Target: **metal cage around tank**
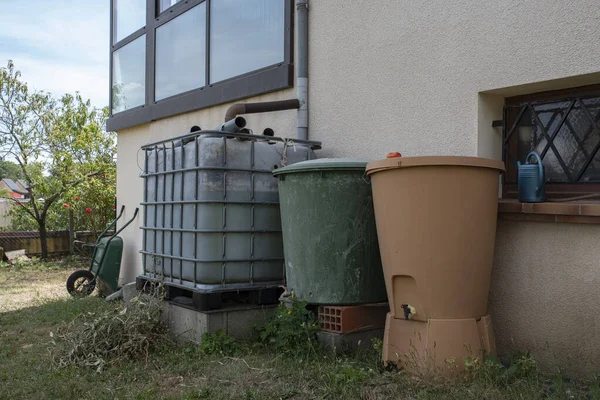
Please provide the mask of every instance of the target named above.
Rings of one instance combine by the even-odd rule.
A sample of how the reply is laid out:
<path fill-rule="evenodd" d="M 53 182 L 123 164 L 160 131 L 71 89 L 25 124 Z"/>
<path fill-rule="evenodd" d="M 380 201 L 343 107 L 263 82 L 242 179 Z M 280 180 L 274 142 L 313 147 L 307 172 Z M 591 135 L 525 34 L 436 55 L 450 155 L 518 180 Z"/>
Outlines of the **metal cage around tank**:
<path fill-rule="evenodd" d="M 285 139 L 285 138 L 217 131 L 200 131 L 145 145 L 141 148 L 144 153 L 144 169 L 141 175 L 144 181 L 143 218 L 143 277 L 202 293 L 242 290 L 281 285 L 285 280 L 283 251 L 277 179 L 272 176 L 273 169 L 297 162 L 315 158 L 314 150 L 320 149 L 320 142 Z"/>

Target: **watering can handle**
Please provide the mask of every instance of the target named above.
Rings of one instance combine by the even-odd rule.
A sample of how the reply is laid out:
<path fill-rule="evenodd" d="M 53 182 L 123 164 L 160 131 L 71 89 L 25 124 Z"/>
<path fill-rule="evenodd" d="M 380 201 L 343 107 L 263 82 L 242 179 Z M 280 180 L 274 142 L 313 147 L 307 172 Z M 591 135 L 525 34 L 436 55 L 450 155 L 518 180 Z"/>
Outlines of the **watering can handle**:
<path fill-rule="evenodd" d="M 539 173 L 538 176 L 538 183 L 536 189 L 536 194 L 540 195 L 539 194 L 539 193 L 544 183 L 545 178 L 544 176 L 544 172 L 542 160 L 538 153 L 534 151 L 528 154 L 525 160 L 527 164 L 531 156 L 535 157 L 537 161 Z"/>

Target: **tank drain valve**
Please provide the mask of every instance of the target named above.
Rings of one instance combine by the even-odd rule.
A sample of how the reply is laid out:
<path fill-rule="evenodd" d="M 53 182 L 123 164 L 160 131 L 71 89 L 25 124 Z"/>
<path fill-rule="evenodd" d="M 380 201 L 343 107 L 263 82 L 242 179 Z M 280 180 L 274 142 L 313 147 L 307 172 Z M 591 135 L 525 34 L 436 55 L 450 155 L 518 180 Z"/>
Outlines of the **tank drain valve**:
<path fill-rule="evenodd" d="M 403 308 L 404 314 L 404 318 L 405 320 L 409 320 L 410 315 L 416 315 L 416 309 L 408 304 L 402 304 L 401 307 Z"/>

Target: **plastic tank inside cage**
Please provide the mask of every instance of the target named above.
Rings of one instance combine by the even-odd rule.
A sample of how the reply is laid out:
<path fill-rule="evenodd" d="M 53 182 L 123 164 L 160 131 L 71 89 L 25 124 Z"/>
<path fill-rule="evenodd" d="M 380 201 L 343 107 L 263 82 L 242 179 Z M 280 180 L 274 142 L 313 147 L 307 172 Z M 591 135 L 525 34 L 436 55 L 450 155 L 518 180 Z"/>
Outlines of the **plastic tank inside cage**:
<path fill-rule="evenodd" d="M 201 131 L 196 135 L 159 142 L 142 148 L 145 152 L 144 185 L 144 203 L 143 276 L 205 292 L 260 287 L 283 284 L 285 277 L 277 179 L 272 176 L 272 171 L 281 166 L 315 158 L 314 149 L 320 148 L 319 143 L 293 141 L 279 138 L 208 131 Z"/>

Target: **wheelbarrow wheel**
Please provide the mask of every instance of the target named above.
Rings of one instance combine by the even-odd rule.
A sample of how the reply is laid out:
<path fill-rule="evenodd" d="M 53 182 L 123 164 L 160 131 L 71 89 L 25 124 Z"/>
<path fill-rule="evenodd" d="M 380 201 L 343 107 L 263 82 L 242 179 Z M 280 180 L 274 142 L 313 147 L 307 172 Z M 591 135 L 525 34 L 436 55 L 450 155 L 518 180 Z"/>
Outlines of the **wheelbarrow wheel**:
<path fill-rule="evenodd" d="M 66 286 L 68 293 L 75 297 L 85 297 L 91 294 L 94 290 L 95 286 L 95 282 L 92 282 L 95 276 L 88 270 L 78 270 L 71 274 L 67 280 Z"/>

